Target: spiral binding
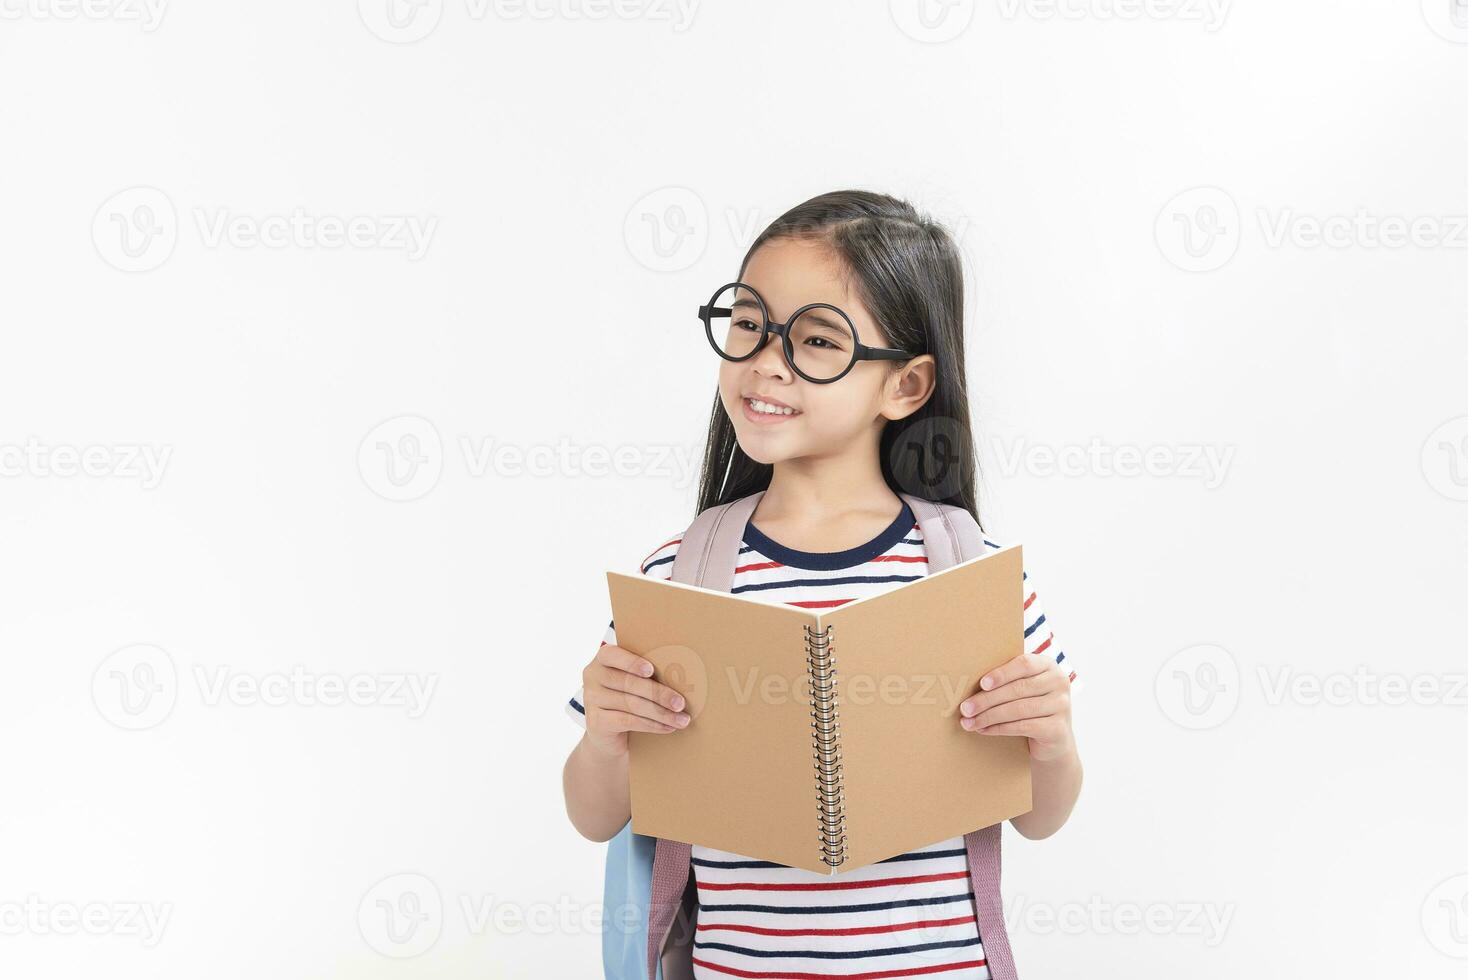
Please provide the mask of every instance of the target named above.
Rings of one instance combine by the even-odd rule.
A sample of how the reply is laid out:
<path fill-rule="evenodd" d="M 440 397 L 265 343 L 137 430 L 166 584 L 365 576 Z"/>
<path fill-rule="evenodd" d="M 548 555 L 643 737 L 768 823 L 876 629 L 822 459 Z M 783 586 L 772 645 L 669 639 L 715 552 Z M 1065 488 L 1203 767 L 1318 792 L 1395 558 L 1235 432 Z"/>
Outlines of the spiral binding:
<path fill-rule="evenodd" d="M 829 866 L 838 868 L 846 859 L 845 813 L 842 774 L 839 714 L 836 696 L 836 672 L 832 625 L 819 632 L 806 624 L 805 629 L 813 754 L 815 769 L 822 860 Z"/>

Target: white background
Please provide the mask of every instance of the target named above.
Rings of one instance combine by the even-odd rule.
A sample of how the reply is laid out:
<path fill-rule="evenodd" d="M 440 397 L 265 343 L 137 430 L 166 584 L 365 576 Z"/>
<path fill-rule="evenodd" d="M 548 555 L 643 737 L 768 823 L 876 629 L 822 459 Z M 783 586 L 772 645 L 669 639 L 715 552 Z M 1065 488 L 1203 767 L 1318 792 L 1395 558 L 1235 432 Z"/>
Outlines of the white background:
<path fill-rule="evenodd" d="M 590 977 L 598 974 L 602 846 L 581 839 L 563 814 L 560 767 L 579 734 L 561 708 L 606 627 L 605 569 L 628 570 L 692 516 L 697 464 L 718 368 L 692 314 L 766 222 L 815 193 L 851 186 L 903 195 L 959 233 L 969 268 L 969 370 L 984 457 L 983 520 L 996 539 L 1023 542 L 1058 637 L 1086 681 L 1075 710 L 1087 784 L 1069 826 L 1042 843 L 1007 836 L 1005 873 L 1018 961 L 1026 977 L 1460 976 L 1468 950 L 1463 734 L 1468 521 L 1468 183 L 1468 30 L 1450 20 L 1451 0 L 1264 3 L 1041 4 L 789 3 L 500 7 L 448 0 L 387 17 L 384 3 L 174 2 L 150 14 L 123 1 L 5 0 L 0 25 L 0 330 L 0 747 L 0 974 L 20 977 Z M 295 670 L 317 681 L 376 685 L 353 704 L 250 694 Z M 435 685 L 416 710 L 390 687 L 410 673 Z M 1419 686 L 1409 704 L 1382 704 L 1384 675 Z M 1384 218 L 1413 227 L 1415 243 L 1380 245 Z M 408 218 L 431 230 L 412 252 L 393 228 Z M 133 906 L 167 915 L 160 935 L 131 920 Z M 1152 452 L 1151 473 L 1119 474 L 1129 452 Z M 359 245 L 333 244 L 331 226 L 356 218 Z M 384 908 L 412 912 L 418 927 L 389 932 Z M 621 449 L 622 472 L 586 472 Z"/>

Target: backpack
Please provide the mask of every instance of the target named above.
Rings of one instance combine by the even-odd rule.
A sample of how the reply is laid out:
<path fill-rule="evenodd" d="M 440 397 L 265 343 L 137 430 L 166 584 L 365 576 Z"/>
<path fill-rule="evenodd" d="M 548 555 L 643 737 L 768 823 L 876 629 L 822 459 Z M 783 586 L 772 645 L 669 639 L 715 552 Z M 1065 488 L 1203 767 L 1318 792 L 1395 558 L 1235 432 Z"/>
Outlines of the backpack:
<path fill-rule="evenodd" d="M 606 980 L 693 980 L 692 957 L 697 911 L 697 897 L 689 844 L 633 833 L 630 820 L 608 844 L 604 884 L 603 961 Z M 745 527 L 764 492 L 759 492 L 702 511 L 683 535 L 673 565 L 672 580 L 720 591 L 730 591 Z M 1000 891 L 1001 822 L 963 835 L 979 935 L 992 980 L 1016 980 L 1017 975 L 1005 928 Z M 968 510 L 899 492 L 913 512 L 924 535 L 930 575 L 979 554 L 983 546 L 981 532 Z"/>

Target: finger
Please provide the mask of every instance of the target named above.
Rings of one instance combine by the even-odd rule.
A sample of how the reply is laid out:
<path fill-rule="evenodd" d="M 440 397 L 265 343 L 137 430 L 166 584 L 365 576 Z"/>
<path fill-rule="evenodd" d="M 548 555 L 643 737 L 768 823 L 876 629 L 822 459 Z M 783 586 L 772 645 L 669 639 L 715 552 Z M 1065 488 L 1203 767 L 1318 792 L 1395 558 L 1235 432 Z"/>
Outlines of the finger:
<path fill-rule="evenodd" d="M 1037 655 L 1022 653 L 989 672 L 980 679 L 980 689 L 988 691 L 1019 678 L 1033 674 L 1045 669 L 1048 658 L 1042 658 Z"/>
<path fill-rule="evenodd" d="M 959 705 L 961 715 L 972 717 L 996 705 L 1027 697 L 1033 697 L 1047 693 L 1053 689 L 1049 675 L 1043 670 L 1038 673 L 1018 678 L 991 690 L 977 692 Z"/>
<path fill-rule="evenodd" d="M 598 696 L 596 702 L 599 706 L 615 708 L 644 717 L 649 718 L 674 727 L 685 727 L 691 716 L 683 712 L 674 712 L 653 701 L 625 692 L 606 690 L 603 696 Z"/>
<path fill-rule="evenodd" d="M 657 681 L 626 672 L 615 668 L 604 668 L 596 679 L 607 689 L 633 694 L 662 705 L 674 711 L 682 711 L 686 706 L 686 701 L 680 692 Z"/>
<path fill-rule="evenodd" d="M 977 734 L 1002 735 L 1022 735 L 1030 737 L 1036 737 L 1043 734 L 1043 721 L 1039 719 L 1026 719 L 1018 721 L 1006 722 L 987 727 Z"/>
<path fill-rule="evenodd" d="M 1058 699 L 1053 695 L 1044 695 L 1036 697 L 1024 698 L 994 706 L 971 718 L 962 719 L 961 724 L 966 730 L 975 731 L 997 723 L 1014 721 L 1024 719 L 1048 717 L 1057 713 L 1059 709 Z"/>
<path fill-rule="evenodd" d="M 594 659 L 601 664 L 639 676 L 650 677 L 654 670 L 654 666 L 649 660 L 615 644 L 606 644 L 599 649 Z"/>
<path fill-rule="evenodd" d="M 991 692 L 995 692 L 1016 681 L 1041 674 L 1055 663 L 1047 657 L 1026 653 L 1017 656 L 982 676 L 979 682 L 981 689 L 959 705 L 961 713 L 971 715 L 983 709 L 985 702 L 992 704 L 1001 699 L 987 697 Z"/>
<path fill-rule="evenodd" d="M 640 731 L 654 733 L 668 733 L 679 730 L 673 727 L 643 716 L 620 710 L 609 708 L 596 709 L 598 729 L 610 732 Z"/>

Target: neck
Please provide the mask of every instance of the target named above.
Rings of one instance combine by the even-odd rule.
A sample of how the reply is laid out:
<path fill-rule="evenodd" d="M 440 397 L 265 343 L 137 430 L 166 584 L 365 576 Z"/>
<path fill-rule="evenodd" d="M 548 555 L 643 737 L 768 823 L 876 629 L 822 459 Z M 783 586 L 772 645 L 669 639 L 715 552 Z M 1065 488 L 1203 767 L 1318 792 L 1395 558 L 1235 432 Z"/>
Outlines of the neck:
<path fill-rule="evenodd" d="M 770 521 L 789 521 L 814 526 L 851 514 L 866 513 L 895 517 L 903 503 L 884 480 L 876 453 L 872 453 L 861 458 L 792 460 L 774 464 L 770 484 L 756 508 L 757 517 Z"/>

